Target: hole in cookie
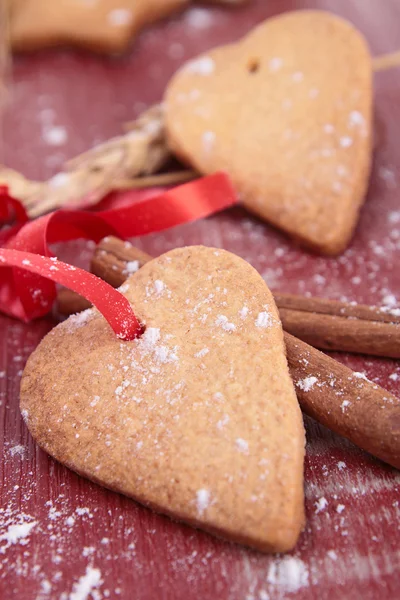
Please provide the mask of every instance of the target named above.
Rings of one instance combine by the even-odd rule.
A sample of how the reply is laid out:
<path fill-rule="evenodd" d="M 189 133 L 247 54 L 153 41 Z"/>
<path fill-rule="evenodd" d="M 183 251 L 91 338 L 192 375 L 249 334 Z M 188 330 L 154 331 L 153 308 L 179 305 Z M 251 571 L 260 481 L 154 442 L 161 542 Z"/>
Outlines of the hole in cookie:
<path fill-rule="evenodd" d="M 249 73 L 254 74 L 258 72 L 260 68 L 261 64 L 259 59 L 257 58 L 253 58 L 249 60 L 247 65 L 247 69 Z"/>

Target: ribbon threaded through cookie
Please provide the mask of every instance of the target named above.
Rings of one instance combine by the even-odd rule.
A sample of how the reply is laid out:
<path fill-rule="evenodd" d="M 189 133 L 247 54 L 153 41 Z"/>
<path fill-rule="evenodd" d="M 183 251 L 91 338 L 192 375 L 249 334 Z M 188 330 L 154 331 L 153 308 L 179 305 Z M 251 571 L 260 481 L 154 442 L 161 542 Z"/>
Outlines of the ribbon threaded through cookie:
<path fill-rule="evenodd" d="M 22 204 L 9 196 L 7 188 L 0 186 L 0 225 L 6 225 L 0 231 L 0 248 L 18 251 L 18 256 L 2 253 L 0 276 L 0 312 L 27 321 L 43 316 L 49 312 L 56 297 L 56 287 L 54 281 L 60 282 L 81 294 L 97 306 L 115 330 L 124 337 L 138 331 L 139 326 L 130 306 L 120 312 L 114 298 L 109 300 L 108 311 L 111 321 L 100 306 L 98 297 L 85 295 L 84 288 L 78 289 L 54 277 L 55 269 L 50 270 L 51 263 L 42 262 L 52 256 L 49 244 L 83 238 L 98 242 L 107 235 L 115 235 L 124 239 L 156 232 L 205 217 L 237 204 L 237 197 L 228 177 L 222 173 L 217 173 L 126 205 L 96 213 L 84 211 L 60 210 L 41 217 L 33 221 L 29 221 Z M 32 255 L 40 255 L 43 260 L 39 266 L 45 270 L 28 268 L 31 264 L 23 263 L 24 259 L 31 262 Z M 70 270 L 70 274 L 75 272 L 75 282 L 85 275 L 86 271 Z M 138 198 L 134 193 L 128 192 L 127 197 Z M 103 289 L 99 294 L 111 298 Z M 112 290 L 120 298 L 124 298 L 118 291 Z M 25 252 L 30 254 L 22 257 Z"/>
<path fill-rule="evenodd" d="M 63 285 L 85 297 L 101 312 L 119 338 L 129 341 L 140 335 L 143 329 L 135 315 L 128 300 L 117 290 L 96 276 L 84 270 L 62 262 L 54 257 L 45 257 L 40 255 L 8 249 L 0 249 L 0 266 L 4 265 L 25 270 Z M 34 293 L 41 290 L 33 290 Z"/>

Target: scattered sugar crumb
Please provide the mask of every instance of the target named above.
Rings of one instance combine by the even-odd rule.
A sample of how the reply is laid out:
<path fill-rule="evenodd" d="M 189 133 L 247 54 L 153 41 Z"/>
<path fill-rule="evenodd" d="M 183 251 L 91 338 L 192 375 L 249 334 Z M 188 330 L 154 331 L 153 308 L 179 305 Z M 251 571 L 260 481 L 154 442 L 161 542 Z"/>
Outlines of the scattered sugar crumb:
<path fill-rule="evenodd" d="M 342 412 L 344 413 L 346 408 L 351 405 L 351 402 L 347 400 L 344 400 L 341 405 Z"/>
<path fill-rule="evenodd" d="M 326 277 L 318 273 L 313 276 L 313 280 L 316 281 L 314 282 L 320 285 L 324 285 L 326 282 Z"/>
<path fill-rule="evenodd" d="M 154 346 L 159 341 L 161 336 L 160 334 L 160 330 L 159 328 L 149 327 L 150 328 L 146 328 L 144 333 L 143 334 L 140 339 L 143 344 L 148 347 Z"/>
<path fill-rule="evenodd" d="M 95 395 L 92 401 L 90 402 L 90 406 L 92 407 L 96 406 L 96 405 L 99 401 L 100 400 L 100 396 Z"/>
<path fill-rule="evenodd" d="M 68 136 L 66 128 L 62 126 L 48 126 L 43 129 L 42 136 L 45 143 L 51 146 L 61 146 L 65 144 L 68 138 Z"/>
<path fill-rule="evenodd" d="M 209 349 L 208 348 L 204 348 L 198 352 L 194 355 L 197 358 L 202 358 L 208 354 L 209 353 Z"/>
<path fill-rule="evenodd" d="M 382 301 L 384 305 L 391 308 L 397 305 L 397 298 L 392 294 L 388 294 L 383 297 Z"/>
<path fill-rule="evenodd" d="M 51 178 L 48 182 L 49 186 L 53 188 L 59 188 L 64 186 L 68 184 L 70 180 L 70 175 L 64 172 L 59 172 Z"/>
<path fill-rule="evenodd" d="M 128 283 L 124 283 L 118 288 L 118 292 L 119 291 L 124 294 L 125 293 L 130 289 L 130 287 Z"/>
<path fill-rule="evenodd" d="M 388 222 L 391 224 L 399 224 L 400 222 L 400 210 L 395 210 L 397 211 L 393 211 L 389 212 L 388 217 Z"/>
<path fill-rule="evenodd" d="M 271 72 L 275 72 L 279 70 L 281 68 L 283 64 L 283 60 L 281 58 L 277 57 L 273 57 L 269 62 L 269 69 Z"/>
<path fill-rule="evenodd" d="M 224 414 L 222 418 L 218 421 L 216 425 L 219 430 L 223 429 L 226 424 L 229 423 L 230 419 L 229 415 L 225 414 Z"/>
<path fill-rule="evenodd" d="M 196 496 L 196 505 L 199 516 L 203 515 L 205 510 L 209 507 L 210 503 L 210 494 L 209 490 L 205 489 L 201 489 L 197 491 Z"/>
<path fill-rule="evenodd" d="M 249 447 L 248 442 L 245 440 L 241 438 L 237 438 L 235 442 L 236 446 L 239 451 L 244 453 L 248 453 Z"/>
<path fill-rule="evenodd" d="M 397 373 L 393 373 L 389 375 L 389 379 L 394 381 L 398 381 L 399 377 L 399 374 Z"/>
<path fill-rule="evenodd" d="M 71 316 L 65 321 L 63 325 L 68 333 L 72 333 L 78 329 L 82 327 L 88 323 L 94 315 L 94 310 L 90 308 Z"/>
<path fill-rule="evenodd" d="M 271 326 L 272 326 L 273 322 L 271 316 L 268 312 L 264 311 L 259 313 L 255 322 L 256 327 L 263 328 L 267 328 Z"/>
<path fill-rule="evenodd" d="M 140 267 L 140 264 L 138 260 L 133 260 L 135 261 L 129 261 L 126 263 L 124 271 L 130 274 L 132 274 L 138 271 Z"/>
<path fill-rule="evenodd" d="M 51 592 L 52 586 L 52 584 L 47 580 L 43 580 L 41 583 L 41 589 L 42 593 L 47 595 Z"/>
<path fill-rule="evenodd" d="M 328 502 L 326 498 L 325 497 L 321 497 L 314 503 L 316 507 L 315 514 L 317 514 L 323 511 L 328 506 Z"/>
<path fill-rule="evenodd" d="M 339 461 L 337 464 L 338 469 L 341 471 L 347 467 L 346 463 L 342 461 Z"/>
<path fill-rule="evenodd" d="M 75 510 L 76 514 L 77 514 L 80 516 L 86 515 L 90 518 L 94 517 L 93 516 L 88 507 L 77 507 Z"/>
<path fill-rule="evenodd" d="M 203 56 L 203 57 L 190 61 L 184 67 L 187 72 L 194 74 L 205 76 L 211 75 L 215 69 L 215 64 L 212 58 L 207 56 Z"/>
<path fill-rule="evenodd" d="M 220 327 L 225 331 L 230 332 L 235 330 L 236 328 L 235 324 L 231 323 L 225 315 L 218 315 L 215 321 L 215 325 Z"/>
<path fill-rule="evenodd" d="M 207 131 L 203 133 L 202 138 L 202 142 L 203 148 L 206 153 L 208 153 L 212 151 L 214 147 L 216 138 L 216 134 L 212 131 Z"/>
<path fill-rule="evenodd" d="M 352 127 L 358 126 L 362 126 L 365 124 L 365 120 L 363 116 L 360 111 L 355 110 L 350 113 L 349 118 L 349 125 Z"/>
<path fill-rule="evenodd" d="M 353 145 L 353 139 L 349 136 L 344 136 L 340 138 L 340 144 L 343 148 L 347 148 Z"/>
<path fill-rule="evenodd" d="M 333 550 L 328 550 L 327 553 L 327 555 L 331 560 L 336 561 L 337 559 L 337 555 L 335 551 Z"/>
<path fill-rule="evenodd" d="M 298 71 L 294 73 L 293 72 L 292 79 L 295 82 L 300 82 L 304 79 L 304 75 L 302 72 Z"/>
<path fill-rule="evenodd" d="M 127 25 L 132 21 L 133 14 L 132 10 L 128 9 L 120 8 L 112 10 L 107 14 L 107 19 L 110 25 L 118 27 L 122 26 Z"/>
<path fill-rule="evenodd" d="M 78 581 L 74 584 L 73 589 L 69 596 L 69 600 L 87 600 L 89 596 L 93 594 L 94 590 L 98 588 L 102 584 L 101 576 L 101 572 L 99 569 L 87 566 L 85 574 L 80 577 Z"/>
<path fill-rule="evenodd" d="M 268 583 L 278 586 L 281 592 L 293 593 L 308 585 L 309 577 L 309 573 L 307 567 L 303 561 L 296 557 L 288 556 L 280 560 L 274 562 L 270 565 L 267 576 Z"/>
<path fill-rule="evenodd" d="M 28 542 L 28 538 L 32 530 L 37 524 L 36 520 L 24 520 L 24 518 L 29 518 L 24 515 L 21 518 L 22 522 L 14 524 L 10 524 L 7 529 L 4 533 L 0 535 L 0 542 L 5 541 L 6 543 L 0 547 L 0 553 L 4 554 L 9 547 L 18 543 L 25 546 Z"/>
<path fill-rule="evenodd" d="M 338 504 L 336 508 L 336 512 L 339 514 L 341 514 L 345 509 L 345 505 L 341 504 Z"/>
<path fill-rule="evenodd" d="M 239 314 L 239 316 L 243 319 L 244 319 L 248 316 L 249 310 L 249 308 L 245 305 L 240 309 Z"/>
<path fill-rule="evenodd" d="M 23 457 L 26 451 L 26 448 L 23 446 L 19 444 L 14 446 L 9 449 L 9 454 L 13 457 L 17 455 Z"/>
<path fill-rule="evenodd" d="M 185 17 L 185 23 L 191 27 L 198 30 L 205 30 L 209 28 L 213 23 L 214 19 L 213 14 L 209 9 L 205 8 L 191 8 L 186 12 Z"/>
<path fill-rule="evenodd" d="M 156 293 L 160 295 L 162 294 L 166 287 L 163 281 L 161 280 L 155 280 L 154 283 L 154 288 Z"/>
<path fill-rule="evenodd" d="M 391 168 L 386 166 L 380 166 L 378 170 L 378 174 L 381 180 L 382 179 L 385 183 L 387 188 L 390 189 L 395 189 L 397 186 L 397 180 L 395 171 Z"/>
<path fill-rule="evenodd" d="M 318 381 L 317 377 L 311 376 L 307 377 L 302 380 L 299 380 L 296 384 L 302 391 L 306 392 L 310 391 L 313 387 Z"/>
<path fill-rule="evenodd" d="M 358 379 L 362 379 L 366 381 L 369 381 L 365 373 L 361 372 L 355 372 L 354 371 L 353 376 Z"/>

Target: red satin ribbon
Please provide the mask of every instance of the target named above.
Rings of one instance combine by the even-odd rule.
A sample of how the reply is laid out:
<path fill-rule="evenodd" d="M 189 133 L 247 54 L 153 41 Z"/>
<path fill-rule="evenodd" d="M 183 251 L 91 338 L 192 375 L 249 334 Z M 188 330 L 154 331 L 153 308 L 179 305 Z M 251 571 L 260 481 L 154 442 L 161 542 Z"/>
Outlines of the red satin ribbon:
<path fill-rule="evenodd" d="M 91 273 L 59 261 L 55 258 L 48 258 L 36 254 L 7 249 L 0 249 L 0 265 L 4 264 L 22 269 L 41 277 L 47 278 L 54 282 L 59 283 L 80 294 L 96 306 L 106 319 L 118 337 L 128 341 L 140 336 L 142 328 L 133 311 L 127 298 L 111 286 Z"/>
<path fill-rule="evenodd" d="M 227 176 L 221 172 L 172 189 L 129 205 L 97 213 L 60 210 L 30 222 L 21 204 L 9 196 L 6 188 L 0 188 L 0 223 L 7 224 L 13 219 L 16 225 L 0 230 L 0 247 L 37 254 L 47 257 L 51 256 L 49 244 L 81 238 L 90 239 L 97 242 L 107 235 L 116 235 L 122 238 L 133 237 L 159 231 L 208 216 L 216 212 L 237 204 L 237 196 Z M 0 311 L 25 321 L 45 315 L 49 312 L 56 296 L 55 281 L 60 282 L 54 275 L 55 271 L 49 268 L 39 274 L 37 269 L 29 268 L 16 258 L 12 260 L 2 252 L 3 259 L 0 272 Z M 99 293 L 87 283 L 87 290 L 90 294 L 78 292 L 96 305 L 105 316 L 103 305 L 99 306 Z M 122 322 L 126 315 L 118 316 L 115 308 L 115 318 L 120 324 L 122 334 Z M 137 329 L 137 322 L 131 310 L 132 331 Z M 80 279 L 86 271 L 79 271 Z M 111 312 L 113 302 L 108 300 Z M 67 288 L 72 286 L 62 282 Z M 41 263 L 40 267 L 44 269 L 45 265 Z"/>

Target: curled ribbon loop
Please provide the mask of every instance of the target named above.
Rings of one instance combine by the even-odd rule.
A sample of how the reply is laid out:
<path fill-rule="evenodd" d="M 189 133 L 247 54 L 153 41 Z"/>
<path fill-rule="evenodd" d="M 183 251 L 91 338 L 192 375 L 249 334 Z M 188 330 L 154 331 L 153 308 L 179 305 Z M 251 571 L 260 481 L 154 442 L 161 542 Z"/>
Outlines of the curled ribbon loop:
<path fill-rule="evenodd" d="M 111 286 L 91 273 L 60 261 L 56 258 L 50 258 L 30 253 L 7 249 L 0 249 L 0 264 L 22 269 L 29 272 L 51 280 L 53 282 L 59 283 L 80 294 L 96 306 L 106 319 L 118 337 L 124 340 L 131 340 L 140 335 L 142 331 L 142 327 L 136 317 L 127 298 Z"/>
<path fill-rule="evenodd" d="M 115 304 L 115 297 L 111 300 L 108 291 L 106 295 L 110 319 L 99 305 L 98 296 L 87 296 L 76 288 L 77 282 L 87 272 L 76 269 L 73 280 L 66 278 L 61 282 L 53 276 L 55 272 L 43 261 L 52 256 L 49 244 L 81 238 L 97 241 L 108 235 L 115 235 L 123 239 L 160 231 L 208 216 L 236 204 L 237 197 L 228 177 L 222 173 L 217 173 L 152 196 L 128 192 L 124 195 L 130 203 L 97 213 L 75 210 L 59 210 L 29 222 L 22 204 L 9 196 L 6 188 L 0 186 L 0 224 L 5 225 L 0 232 L 0 248 L 18 251 L 18 255 L 2 254 L 3 260 L 0 265 L 0 312 L 27 321 L 45 315 L 50 311 L 56 296 L 55 281 L 77 291 L 97 306 L 113 327 L 119 323 L 119 334 L 124 328 L 123 322 L 128 316 L 127 311 L 120 313 Z M 22 253 L 39 254 L 42 261 L 33 269 L 23 262 Z M 130 308 L 130 325 L 136 332 L 139 325 Z M 32 257 L 25 256 L 26 260 L 32 262 Z M 9 223 L 13 217 L 14 225 L 10 227 Z M 121 293 L 112 291 L 121 298 Z M 114 310 L 114 321 L 110 316 Z"/>

